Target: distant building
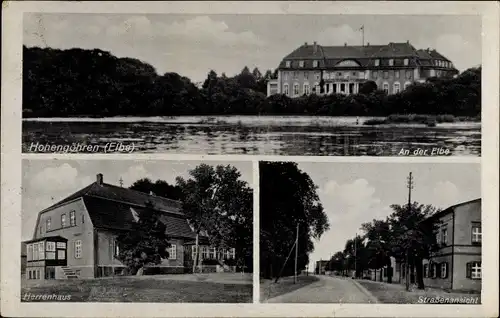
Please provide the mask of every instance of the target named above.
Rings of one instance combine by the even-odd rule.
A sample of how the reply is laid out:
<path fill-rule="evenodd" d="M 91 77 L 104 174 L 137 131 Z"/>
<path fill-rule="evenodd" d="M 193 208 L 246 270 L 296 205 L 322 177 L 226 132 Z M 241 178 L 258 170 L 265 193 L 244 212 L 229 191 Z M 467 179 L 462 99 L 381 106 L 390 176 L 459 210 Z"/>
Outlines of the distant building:
<path fill-rule="evenodd" d="M 321 260 L 316 262 L 315 274 L 321 275 L 325 275 L 328 268 L 329 262 L 328 260 Z"/>
<path fill-rule="evenodd" d="M 474 291 L 481 291 L 482 272 L 481 259 L 481 244 L 482 240 L 481 219 L 481 198 L 452 206 L 430 217 L 427 221 L 439 224 L 439 228 L 436 234 L 437 242 L 441 245 L 439 250 L 434 253 L 430 259 L 423 262 L 423 273 L 425 286 L 451 290 Z M 404 264 L 398 262 L 393 265 L 396 271 L 392 281 L 404 284 L 406 279 Z M 416 277 L 415 273 L 410 273 L 411 277 L 410 282 L 415 283 Z M 384 268 L 384 281 L 388 278 Z"/>
<path fill-rule="evenodd" d="M 186 273 L 192 268 L 196 235 L 181 209 L 181 202 L 104 183 L 102 174 L 98 174 L 95 182 L 40 212 L 37 219 L 33 239 L 24 243 L 26 255 L 26 278 L 31 279 L 91 278 L 124 274 L 125 266 L 117 259 L 120 249 L 117 239 L 118 235 L 129 230 L 149 201 L 162 215 L 160 220 L 165 223 L 166 229 L 171 245 L 168 259 L 163 259 L 160 265 L 152 266 L 156 270 L 169 273 Z M 220 249 L 209 245 L 207 236 L 203 233 L 199 237 L 200 255 L 201 259 L 210 259 L 216 261 L 224 271 L 229 267 L 224 265 L 224 260 L 235 258 L 235 249 Z"/>
<path fill-rule="evenodd" d="M 312 94 L 320 94 L 320 83 L 324 82 L 324 94 L 332 94 L 336 93 L 347 94 L 358 93 L 363 83 L 370 80 L 375 82 L 378 89 L 384 90 L 389 94 L 395 94 L 405 89 L 414 82 L 423 82 L 430 77 L 452 77 L 459 73 L 450 60 L 435 50 L 427 49 L 417 49 L 408 42 L 402 43 L 392 43 L 381 45 L 372 45 L 354 46 L 345 44 L 344 46 L 323 46 L 315 42 L 311 45 L 306 43 L 283 58 L 278 68 L 278 79 L 268 81 L 267 95 L 284 94 L 290 97 L 295 97 Z"/>

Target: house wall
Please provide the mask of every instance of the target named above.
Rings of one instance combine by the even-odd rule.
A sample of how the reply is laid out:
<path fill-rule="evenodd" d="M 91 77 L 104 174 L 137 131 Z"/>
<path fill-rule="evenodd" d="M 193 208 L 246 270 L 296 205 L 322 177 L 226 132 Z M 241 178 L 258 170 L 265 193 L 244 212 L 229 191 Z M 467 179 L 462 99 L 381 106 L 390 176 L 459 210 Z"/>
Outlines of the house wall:
<path fill-rule="evenodd" d="M 89 278 L 94 277 L 94 269 L 93 226 L 82 199 L 75 200 L 40 214 L 35 227 L 34 239 L 50 236 L 61 236 L 67 239 L 67 266 L 79 272 L 79 278 Z M 81 241 L 81 257 L 76 258 L 75 251 L 75 241 Z M 70 226 L 70 211 L 75 211 L 75 226 Z M 61 224 L 61 214 L 66 213 L 66 227 L 63 228 Z M 46 220 L 50 217 L 51 221 L 51 226 L 48 230 Z"/>
<path fill-rule="evenodd" d="M 476 261 L 481 262 L 481 255 L 456 254 L 454 257 L 455 271 L 453 271 L 453 289 L 456 290 L 477 291 L 481 291 L 481 284 L 482 280 L 478 279 L 466 278 L 466 263 Z"/>
<path fill-rule="evenodd" d="M 443 256 L 437 256 L 432 258 L 432 262 L 438 263 L 442 263 L 444 262 L 448 263 L 448 274 L 446 278 L 436 277 L 437 278 L 428 277 L 424 277 L 424 286 L 445 289 L 452 289 L 452 272 L 453 274 L 452 265 L 452 255 L 445 255 Z M 429 260 L 424 260 L 423 262 L 424 266 L 429 264 Z"/>
<path fill-rule="evenodd" d="M 472 203 L 459 206 L 455 208 L 455 213 L 456 217 L 455 224 L 456 231 L 455 238 L 455 245 L 472 245 L 472 228 L 473 222 L 481 224 L 481 201 L 473 202 Z"/>
<path fill-rule="evenodd" d="M 169 243 L 176 246 L 176 256 L 173 260 L 170 256 L 169 259 L 162 259 L 162 264 L 161 262 L 160 266 L 171 267 L 184 267 L 184 244 L 183 246 L 184 240 L 182 239 L 173 239 L 169 241 Z"/>

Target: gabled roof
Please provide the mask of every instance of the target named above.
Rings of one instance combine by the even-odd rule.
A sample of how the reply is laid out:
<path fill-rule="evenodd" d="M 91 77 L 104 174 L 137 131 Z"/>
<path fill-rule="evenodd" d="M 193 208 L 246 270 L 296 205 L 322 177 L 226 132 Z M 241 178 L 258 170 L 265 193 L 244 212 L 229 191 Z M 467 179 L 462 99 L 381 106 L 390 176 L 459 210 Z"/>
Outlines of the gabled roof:
<path fill-rule="evenodd" d="M 94 182 L 88 186 L 72 194 L 39 213 L 42 213 L 77 199 L 81 198 L 83 201 L 95 228 L 114 230 L 130 230 L 135 218 L 134 214 L 143 211 L 146 206 L 146 202 L 151 202 L 154 209 L 162 212 L 161 219 L 166 226 L 166 232 L 168 236 L 187 238 L 191 239 L 196 237 L 181 209 L 183 204 L 179 201 L 173 200 L 159 196 L 151 195 L 130 189 L 116 186 L 104 183 Z M 200 233 L 200 236 L 205 236 L 205 233 Z"/>
<path fill-rule="evenodd" d="M 465 205 L 481 202 L 482 199 L 480 198 L 472 200 L 470 200 L 465 202 L 459 203 L 455 205 L 449 207 L 436 213 L 430 216 L 426 219 L 424 220 L 429 220 L 437 218 L 448 214 L 453 212 L 455 209 L 456 208 Z"/>

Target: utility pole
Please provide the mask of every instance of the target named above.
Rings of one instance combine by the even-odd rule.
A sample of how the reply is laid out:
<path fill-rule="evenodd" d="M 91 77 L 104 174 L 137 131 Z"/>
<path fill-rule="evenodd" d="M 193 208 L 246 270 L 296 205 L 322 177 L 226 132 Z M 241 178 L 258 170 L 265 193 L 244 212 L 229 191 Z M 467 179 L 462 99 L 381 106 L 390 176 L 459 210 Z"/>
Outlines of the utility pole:
<path fill-rule="evenodd" d="M 409 268 L 410 270 L 409 261 L 409 252 L 410 244 L 407 244 L 406 249 L 406 258 L 405 263 L 406 271 L 405 269 L 406 279 L 406 290 L 409 291 L 410 287 L 410 277 Z M 408 178 L 407 177 L 408 197 L 408 213 L 411 213 L 411 190 L 413 189 L 414 185 L 412 174 L 412 172 L 410 172 Z"/>
<path fill-rule="evenodd" d="M 357 232 L 355 237 L 354 244 L 354 267 L 355 271 L 354 274 L 354 278 L 357 278 Z"/>
<path fill-rule="evenodd" d="M 364 25 L 362 25 L 359 30 L 362 32 L 362 45 L 363 47 L 365 42 L 364 39 Z"/>
<path fill-rule="evenodd" d="M 296 237 L 295 246 L 295 269 L 294 280 L 294 284 L 296 283 L 297 279 L 297 271 L 298 253 L 298 247 L 299 229 L 299 223 L 297 223 Z"/>
<path fill-rule="evenodd" d="M 123 180 L 121 176 L 119 180 L 120 187 L 123 187 Z"/>

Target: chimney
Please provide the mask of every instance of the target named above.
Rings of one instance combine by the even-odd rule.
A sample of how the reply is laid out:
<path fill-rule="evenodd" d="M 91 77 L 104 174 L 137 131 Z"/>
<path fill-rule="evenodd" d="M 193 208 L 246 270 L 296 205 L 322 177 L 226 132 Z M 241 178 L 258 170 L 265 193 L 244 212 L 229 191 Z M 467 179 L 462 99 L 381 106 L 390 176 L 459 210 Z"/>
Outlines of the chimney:
<path fill-rule="evenodd" d="M 317 43 L 315 40 L 313 43 L 313 53 L 316 53 L 317 51 Z"/>
<path fill-rule="evenodd" d="M 103 175 L 102 173 L 98 173 L 96 176 L 96 182 L 98 185 L 102 185 L 103 183 Z"/>
<path fill-rule="evenodd" d="M 347 42 L 345 42 L 344 44 L 345 48 L 347 46 Z"/>
<path fill-rule="evenodd" d="M 306 43 L 305 41 L 304 46 L 307 47 L 308 45 L 307 41 Z"/>
<path fill-rule="evenodd" d="M 407 40 L 407 44 L 409 44 L 409 40 Z"/>
<path fill-rule="evenodd" d="M 371 43 L 367 42 L 367 46 L 370 46 L 370 44 Z"/>

